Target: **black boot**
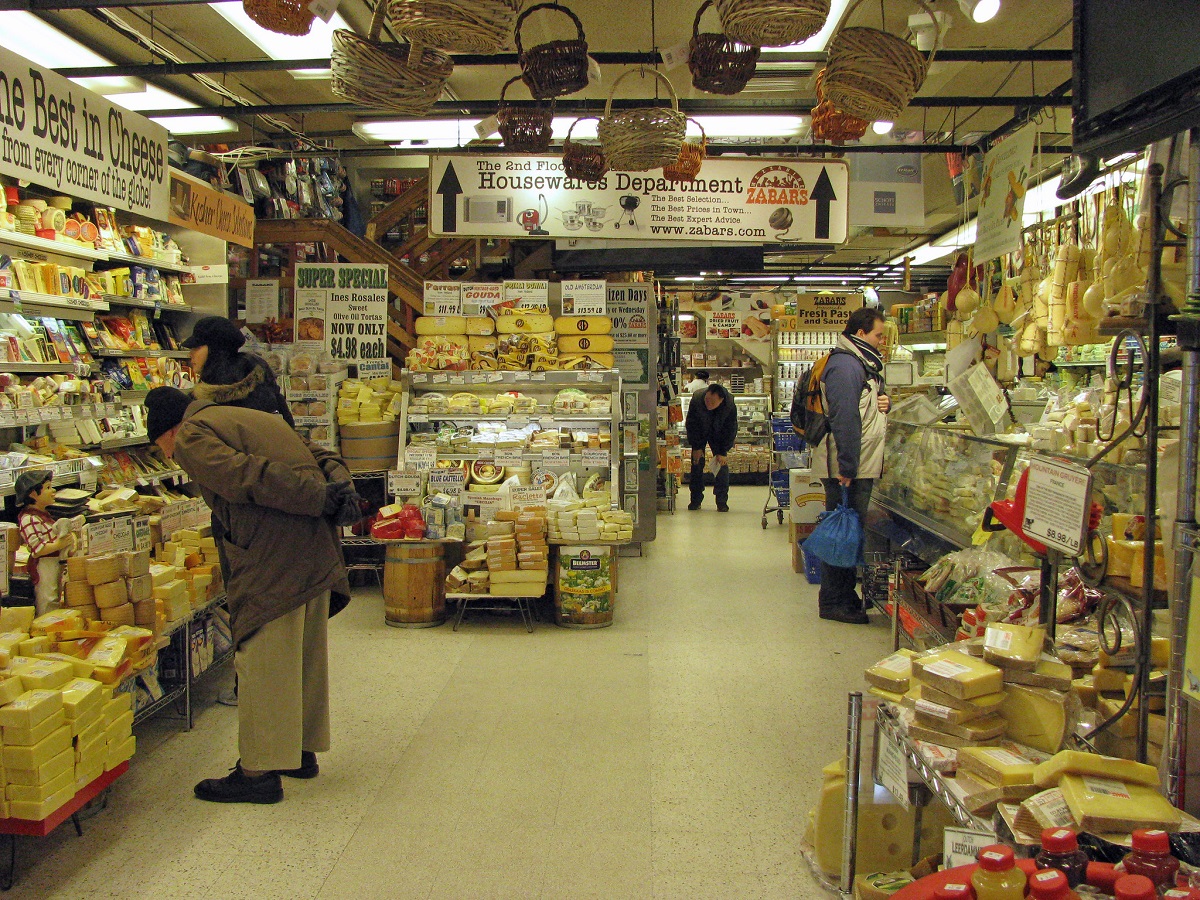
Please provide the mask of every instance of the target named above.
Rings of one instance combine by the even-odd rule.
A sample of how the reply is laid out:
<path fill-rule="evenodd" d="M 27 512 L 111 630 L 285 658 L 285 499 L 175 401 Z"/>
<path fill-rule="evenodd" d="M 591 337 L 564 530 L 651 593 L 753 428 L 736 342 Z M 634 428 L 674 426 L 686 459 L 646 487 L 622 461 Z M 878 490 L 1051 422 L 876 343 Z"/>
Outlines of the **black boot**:
<path fill-rule="evenodd" d="M 196 797 L 209 802 L 270 804 L 280 802 L 283 798 L 283 791 L 280 777 L 277 773 L 269 772 L 260 776 L 250 777 L 245 774 L 239 761 L 229 775 L 224 778 L 203 780 L 194 787 Z"/>

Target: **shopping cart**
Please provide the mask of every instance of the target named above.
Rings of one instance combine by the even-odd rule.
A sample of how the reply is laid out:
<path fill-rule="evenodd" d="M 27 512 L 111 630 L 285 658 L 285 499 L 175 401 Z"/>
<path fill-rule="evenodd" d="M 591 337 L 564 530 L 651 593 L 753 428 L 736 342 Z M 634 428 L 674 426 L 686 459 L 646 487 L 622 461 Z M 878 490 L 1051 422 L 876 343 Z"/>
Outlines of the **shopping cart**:
<path fill-rule="evenodd" d="M 803 439 L 795 432 L 789 416 L 773 416 L 771 421 L 772 431 L 772 458 L 768 481 L 768 497 L 764 505 L 761 522 L 762 528 L 766 530 L 768 523 L 768 515 L 773 512 L 777 515 L 778 523 L 782 525 L 784 520 L 784 511 L 790 504 L 789 487 L 790 470 L 793 462 L 798 462 L 800 453 L 804 448 Z"/>

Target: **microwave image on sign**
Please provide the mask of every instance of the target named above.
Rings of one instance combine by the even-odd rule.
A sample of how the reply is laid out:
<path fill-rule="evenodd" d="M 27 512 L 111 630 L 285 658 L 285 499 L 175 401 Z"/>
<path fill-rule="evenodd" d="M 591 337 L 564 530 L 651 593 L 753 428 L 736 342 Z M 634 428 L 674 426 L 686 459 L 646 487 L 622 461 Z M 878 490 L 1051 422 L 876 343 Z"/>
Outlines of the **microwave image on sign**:
<path fill-rule="evenodd" d="M 464 221 L 468 222 L 490 224 L 513 222 L 513 202 L 511 197 L 481 195 L 465 197 L 464 202 Z"/>

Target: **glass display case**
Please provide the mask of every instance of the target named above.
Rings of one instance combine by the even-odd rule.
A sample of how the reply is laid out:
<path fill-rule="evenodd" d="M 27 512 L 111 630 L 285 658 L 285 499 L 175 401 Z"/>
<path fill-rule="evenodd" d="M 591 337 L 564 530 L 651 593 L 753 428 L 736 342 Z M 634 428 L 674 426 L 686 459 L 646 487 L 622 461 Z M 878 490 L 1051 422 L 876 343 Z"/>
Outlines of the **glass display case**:
<path fill-rule="evenodd" d="M 760 443 L 770 438 L 770 394 L 733 394 L 735 405 L 737 409 L 738 423 L 737 441 L 745 443 Z"/>

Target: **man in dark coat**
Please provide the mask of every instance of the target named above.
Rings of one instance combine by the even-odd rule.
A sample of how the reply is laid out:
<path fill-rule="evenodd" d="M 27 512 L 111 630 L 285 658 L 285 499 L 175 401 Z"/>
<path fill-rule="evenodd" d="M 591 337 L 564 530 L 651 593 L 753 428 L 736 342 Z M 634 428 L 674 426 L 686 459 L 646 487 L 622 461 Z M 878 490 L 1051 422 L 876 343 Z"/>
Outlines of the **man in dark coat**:
<path fill-rule="evenodd" d="M 690 480 L 691 499 L 688 510 L 700 510 L 704 495 L 705 448 L 709 447 L 719 468 L 714 478 L 714 494 L 719 512 L 728 512 L 729 474 L 727 456 L 736 441 L 738 426 L 736 406 L 732 396 L 726 388 L 719 384 L 712 384 L 695 392 L 690 402 L 686 419 L 686 431 L 692 457 Z"/>
<path fill-rule="evenodd" d="M 345 481 L 328 481 L 320 465 L 293 429 L 278 415 L 191 399 L 175 388 L 156 388 L 146 398 L 148 437 L 195 481 L 222 527 L 224 549 L 229 565 L 227 591 L 239 687 L 239 760 L 229 777 L 202 781 L 194 789 L 199 798 L 219 802 L 276 803 L 283 797 L 280 775 L 309 778 L 319 773 L 315 754 L 329 749 L 329 725 L 326 633 L 331 595 L 350 595 L 334 518 L 353 489 Z"/>

